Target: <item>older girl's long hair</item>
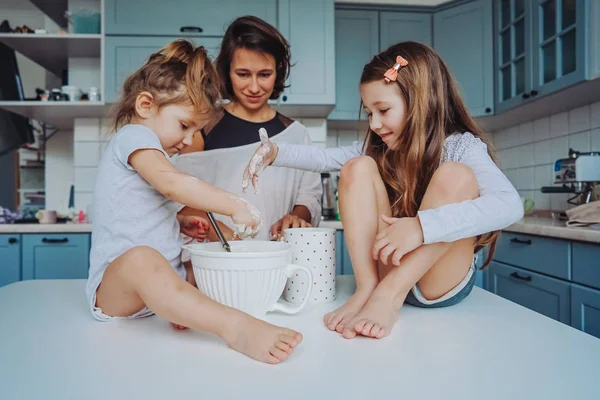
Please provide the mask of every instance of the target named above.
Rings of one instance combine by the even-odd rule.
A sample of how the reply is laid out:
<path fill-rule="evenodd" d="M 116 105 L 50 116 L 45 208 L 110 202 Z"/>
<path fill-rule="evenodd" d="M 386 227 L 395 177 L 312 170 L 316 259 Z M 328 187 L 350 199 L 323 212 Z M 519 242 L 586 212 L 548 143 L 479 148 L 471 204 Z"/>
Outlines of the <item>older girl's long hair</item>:
<path fill-rule="evenodd" d="M 365 141 L 365 153 L 375 160 L 388 193 L 393 216 L 398 217 L 412 217 L 416 216 L 426 190 L 435 172 L 439 166 L 443 151 L 445 139 L 451 134 L 469 132 L 484 142 L 492 159 L 496 162 L 491 143 L 470 116 L 447 66 L 438 54 L 428 46 L 415 42 L 408 41 L 396 44 L 376 56 L 364 67 L 360 82 L 362 84 L 384 79 L 385 72 L 394 65 L 397 56 L 401 56 L 408 61 L 408 65 L 401 68 L 395 82 L 406 107 L 406 118 L 403 130 L 399 135 L 397 146 L 394 150 L 388 149 L 379 136 L 369 129 Z M 476 237 L 475 252 L 479 252 L 485 245 L 490 245 L 490 251 L 484 266 L 488 265 L 494 252 L 499 231 L 495 231 Z"/>

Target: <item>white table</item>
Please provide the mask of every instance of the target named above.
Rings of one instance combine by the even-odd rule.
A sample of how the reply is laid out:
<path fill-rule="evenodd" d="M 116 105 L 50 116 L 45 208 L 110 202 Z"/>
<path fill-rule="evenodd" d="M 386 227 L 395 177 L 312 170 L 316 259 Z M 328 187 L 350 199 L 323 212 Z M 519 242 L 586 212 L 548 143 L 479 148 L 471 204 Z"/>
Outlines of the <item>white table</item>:
<path fill-rule="evenodd" d="M 340 287 L 336 303 L 311 308 L 295 316 L 269 314 L 268 321 L 296 329 L 305 335 L 304 341 L 286 362 L 275 366 L 258 363 L 230 349 L 216 337 L 193 331 L 175 332 L 165 320 L 155 316 L 135 321 L 96 322 L 88 312 L 84 292 L 85 281 L 26 281 L 0 288 L 0 399 L 262 399 L 476 399 L 600 399 L 600 340 L 538 314 L 477 288 L 460 304 L 450 308 L 425 310 L 407 306 L 402 309 L 399 321 L 390 337 L 382 340 L 362 339 L 346 340 L 324 328 L 321 322 L 322 315 L 348 298 L 354 287 L 352 277 L 339 277 Z"/>

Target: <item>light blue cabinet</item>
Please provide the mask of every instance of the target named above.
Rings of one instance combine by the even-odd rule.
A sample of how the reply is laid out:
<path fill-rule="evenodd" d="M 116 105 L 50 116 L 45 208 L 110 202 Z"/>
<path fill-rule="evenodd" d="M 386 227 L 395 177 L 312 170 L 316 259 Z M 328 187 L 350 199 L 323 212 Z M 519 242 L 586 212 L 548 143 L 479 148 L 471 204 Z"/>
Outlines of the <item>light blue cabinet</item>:
<path fill-rule="evenodd" d="M 493 67 L 493 48 L 492 7 L 491 0 L 477 0 L 464 4 L 451 7 L 435 13 L 434 18 L 434 47 L 447 64 L 458 85 L 471 116 L 480 116 L 491 115 L 494 110 L 494 84 L 492 71 Z"/>
<path fill-rule="evenodd" d="M 571 325 L 575 328 L 581 330 L 594 336 L 600 338 L 600 291 L 573 284 L 571 290 Z"/>
<path fill-rule="evenodd" d="M 492 262 L 488 268 L 489 280 L 488 290 L 502 297 L 561 322 L 569 325 L 571 320 L 570 313 L 570 284 L 556 279 L 498 262 Z"/>
<path fill-rule="evenodd" d="M 343 275 L 354 275 L 352 265 L 345 238 L 344 231 L 337 231 L 337 255 L 336 253 L 337 264 L 339 265 L 339 269 L 335 269 L 337 273 Z"/>
<path fill-rule="evenodd" d="M 13 234 L 0 234 L 0 287 L 16 282 L 21 280 L 21 235 Z"/>
<path fill-rule="evenodd" d="M 432 17 L 430 12 L 425 12 L 421 13 L 415 12 L 397 12 L 387 11 L 380 13 L 380 50 L 382 51 L 397 43 L 405 41 L 416 41 L 431 46 L 433 41 L 432 34 Z"/>
<path fill-rule="evenodd" d="M 379 53 L 379 26 L 378 21 L 379 13 L 375 11 L 336 10 L 335 17 L 335 74 L 336 102 L 335 107 L 328 119 L 333 120 L 359 120 L 360 106 L 359 82 L 363 67 L 374 56 Z"/>
<path fill-rule="evenodd" d="M 501 112 L 518 106 L 585 80 L 589 54 L 588 48 L 589 0 L 495 0 L 495 37 L 496 109 Z"/>
<path fill-rule="evenodd" d="M 110 35 L 142 35 L 175 36 L 183 34 L 205 36 L 222 37 L 228 24 L 239 16 L 253 15 L 261 18 L 276 26 L 277 0 L 202 0 L 201 2 L 193 0 L 180 0 L 174 3 L 156 0 L 105 0 L 105 34 Z"/>
<path fill-rule="evenodd" d="M 335 53 L 334 0 L 278 0 L 278 27 L 280 31 L 290 44 L 292 66 L 288 83 L 289 85 L 280 96 L 279 103 L 285 113 L 288 106 L 328 106 L 325 115 L 329 114 L 336 102 L 335 83 Z M 311 109 L 303 108 L 309 115 Z"/>
<path fill-rule="evenodd" d="M 154 36 L 107 36 L 105 39 L 105 101 L 111 103 L 117 101 L 120 95 L 123 84 L 127 77 L 142 66 L 151 54 L 157 51 L 164 46 L 176 39 L 176 37 Z M 221 39 L 217 38 L 187 38 L 197 45 L 202 45 L 206 47 L 210 57 L 214 59 L 218 54 L 220 47 Z"/>
<path fill-rule="evenodd" d="M 576 242 L 572 244 L 572 281 L 598 289 L 600 289 L 600 245 L 596 245 Z"/>
<path fill-rule="evenodd" d="M 83 279 L 88 278 L 90 241 L 90 234 L 27 234 L 22 236 L 23 240 L 22 247 L 22 280 L 39 279 Z"/>

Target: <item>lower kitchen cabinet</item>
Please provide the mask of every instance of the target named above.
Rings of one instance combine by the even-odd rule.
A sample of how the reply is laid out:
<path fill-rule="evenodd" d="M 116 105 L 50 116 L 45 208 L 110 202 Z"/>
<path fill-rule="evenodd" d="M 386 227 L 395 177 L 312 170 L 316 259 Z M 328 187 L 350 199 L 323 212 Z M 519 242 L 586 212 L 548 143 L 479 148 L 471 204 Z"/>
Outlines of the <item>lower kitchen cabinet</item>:
<path fill-rule="evenodd" d="M 90 234 L 58 234 L 22 234 L 22 280 L 39 279 L 84 279 L 88 278 L 90 242 Z"/>
<path fill-rule="evenodd" d="M 0 234 L 0 287 L 4 286 L 17 281 L 21 280 L 21 235 L 13 234 Z"/>
<path fill-rule="evenodd" d="M 600 290 L 597 290 L 574 284 L 573 283 L 571 291 L 571 326 L 596 337 L 600 338 Z"/>

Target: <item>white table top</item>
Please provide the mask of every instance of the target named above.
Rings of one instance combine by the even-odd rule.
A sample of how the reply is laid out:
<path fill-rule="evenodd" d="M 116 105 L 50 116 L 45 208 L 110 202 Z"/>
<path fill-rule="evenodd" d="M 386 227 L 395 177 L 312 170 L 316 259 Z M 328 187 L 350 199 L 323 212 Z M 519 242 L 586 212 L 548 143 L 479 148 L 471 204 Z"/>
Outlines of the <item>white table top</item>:
<path fill-rule="evenodd" d="M 287 361 L 279 365 L 261 364 L 230 349 L 216 337 L 195 331 L 175 332 L 165 320 L 156 316 L 136 321 L 97 322 L 88 312 L 84 292 L 85 280 L 28 281 L 0 287 L 0 399 L 19 399 L 272 399 L 400 399 L 600 399 L 600 340 L 519 306 L 476 287 L 468 298 L 456 306 L 442 309 L 420 309 L 408 306 L 402 308 L 398 324 L 390 337 L 380 340 L 362 338 L 346 340 L 322 327 L 321 316 L 349 297 L 354 288 L 352 277 L 338 277 L 341 287 L 336 302 L 306 310 L 295 316 L 269 314 L 266 320 L 296 329 L 304 334 L 304 341 Z"/>

